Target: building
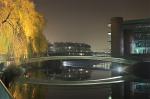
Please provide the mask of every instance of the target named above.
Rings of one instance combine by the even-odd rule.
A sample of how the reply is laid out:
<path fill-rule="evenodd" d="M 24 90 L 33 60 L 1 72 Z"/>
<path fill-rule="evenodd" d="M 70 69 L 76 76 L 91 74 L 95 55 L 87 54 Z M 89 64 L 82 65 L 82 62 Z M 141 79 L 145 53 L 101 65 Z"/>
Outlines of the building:
<path fill-rule="evenodd" d="M 112 57 L 126 58 L 127 59 L 135 60 L 138 62 L 128 67 L 128 74 L 129 72 L 128 76 L 127 74 L 128 80 L 125 80 L 124 85 L 125 86 L 113 85 L 112 88 L 113 92 L 112 95 L 113 99 L 120 99 L 122 98 L 118 98 L 117 94 L 120 92 L 124 92 L 123 97 L 124 95 L 124 99 L 149 99 L 150 93 L 150 80 L 149 82 L 150 76 L 149 74 L 150 70 L 150 19 L 146 19 L 128 20 L 123 20 L 123 18 L 121 17 L 113 17 L 111 20 L 111 45 Z M 119 75 L 117 73 L 112 71 L 112 76 L 117 75 Z M 114 63 L 112 63 L 112 68 L 115 68 L 117 65 Z"/>
<path fill-rule="evenodd" d="M 87 44 L 82 43 L 78 43 L 64 42 L 58 42 L 54 43 L 50 43 L 48 49 L 48 55 L 51 56 L 91 56 L 92 55 L 91 46 Z"/>
<path fill-rule="evenodd" d="M 129 58 L 141 60 L 148 60 L 150 57 L 149 58 L 150 52 L 150 19 L 146 19 L 130 20 L 123 20 L 123 18 L 119 17 L 113 17 L 111 20 L 111 44 L 112 56 L 114 57 L 118 57 Z"/>

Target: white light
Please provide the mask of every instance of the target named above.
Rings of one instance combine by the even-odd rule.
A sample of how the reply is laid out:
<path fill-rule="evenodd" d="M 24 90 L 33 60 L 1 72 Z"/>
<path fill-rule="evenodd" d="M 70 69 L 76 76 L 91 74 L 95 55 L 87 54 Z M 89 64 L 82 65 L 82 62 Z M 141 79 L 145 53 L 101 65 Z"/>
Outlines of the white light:
<path fill-rule="evenodd" d="M 80 52 L 80 56 L 83 56 L 85 54 L 81 53 Z"/>
<path fill-rule="evenodd" d="M 111 28 L 111 24 L 106 25 L 110 28 Z"/>
<path fill-rule="evenodd" d="M 52 84 L 55 85 L 63 85 L 67 86 L 70 85 L 68 86 L 73 85 L 79 86 L 86 85 L 102 85 L 111 84 L 120 83 L 124 82 L 124 80 L 120 80 L 118 81 L 113 81 L 103 82 L 99 82 L 87 83 L 89 82 L 81 83 L 69 83 L 65 84 L 67 83 L 61 84 Z"/>
<path fill-rule="evenodd" d="M 117 70 L 119 72 L 123 72 L 123 68 L 122 67 L 118 67 Z"/>
<path fill-rule="evenodd" d="M 71 49 L 71 46 L 67 47 L 70 49 Z"/>
<path fill-rule="evenodd" d="M 71 75 L 69 73 L 68 77 L 71 78 Z"/>
<path fill-rule="evenodd" d="M 96 65 L 93 65 L 93 67 L 96 67 Z"/>
<path fill-rule="evenodd" d="M 111 35 L 111 32 L 108 32 L 108 35 Z"/>
<path fill-rule="evenodd" d="M 68 64 L 65 60 L 63 63 L 63 66 L 68 66 Z"/>
<path fill-rule="evenodd" d="M 94 80 L 86 80 L 89 81 L 104 81 L 117 79 L 121 79 L 123 77 L 121 76 L 117 76 L 115 77 L 107 78 Z"/>
<path fill-rule="evenodd" d="M 87 73 L 90 72 L 86 70 L 85 72 Z"/>
<path fill-rule="evenodd" d="M 111 95 L 110 97 L 109 95 L 108 99 L 112 99 Z"/>
<path fill-rule="evenodd" d="M 71 72 L 70 68 L 68 71 Z"/>
<path fill-rule="evenodd" d="M 79 69 L 80 72 L 84 71 L 82 70 L 84 69 Z"/>

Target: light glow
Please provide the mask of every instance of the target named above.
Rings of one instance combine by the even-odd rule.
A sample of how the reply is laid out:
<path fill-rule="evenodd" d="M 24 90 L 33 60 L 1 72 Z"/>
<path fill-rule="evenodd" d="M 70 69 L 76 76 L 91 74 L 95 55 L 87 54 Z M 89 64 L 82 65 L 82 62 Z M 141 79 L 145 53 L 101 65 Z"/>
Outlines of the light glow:
<path fill-rule="evenodd" d="M 119 73 L 123 72 L 123 68 L 122 67 L 118 67 L 117 70 Z"/>

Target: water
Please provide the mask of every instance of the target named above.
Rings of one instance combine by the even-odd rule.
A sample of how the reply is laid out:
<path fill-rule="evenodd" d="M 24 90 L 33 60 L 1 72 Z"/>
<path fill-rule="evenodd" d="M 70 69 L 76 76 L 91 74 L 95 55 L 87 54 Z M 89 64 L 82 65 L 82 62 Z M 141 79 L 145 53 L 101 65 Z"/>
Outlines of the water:
<path fill-rule="evenodd" d="M 105 69 L 107 70 L 97 68 L 87 67 L 74 67 L 76 66 L 70 67 L 65 66 L 67 67 L 62 66 L 58 63 L 53 64 L 37 63 L 33 63 L 31 64 L 27 64 L 23 66 L 22 66 L 24 73 L 20 76 L 10 85 L 9 89 L 14 97 L 16 99 L 150 99 L 149 81 L 131 81 L 125 80 L 126 77 L 118 75 L 116 75 L 112 77 L 112 73 L 111 70 Z M 146 90 L 144 89 L 147 88 Z"/>
<path fill-rule="evenodd" d="M 4 85 L 0 79 L 0 99 L 12 99 L 12 97 L 7 89 Z"/>
<path fill-rule="evenodd" d="M 98 73 L 102 74 L 100 70 L 93 70 L 88 72 L 92 74 L 89 77 L 89 74 L 85 74 L 82 72 L 84 74 L 67 74 L 65 75 L 63 71 L 62 75 L 56 74 L 51 75 L 51 77 L 45 77 L 47 78 L 42 80 L 38 79 L 32 78 L 30 73 L 30 78 L 25 79 L 27 80 L 21 79 L 20 79 L 21 81 L 14 85 L 16 86 L 11 86 L 13 96 L 15 96 L 15 99 L 86 99 L 107 99 L 110 97 L 111 93 L 111 86 L 109 85 L 103 85 L 95 84 L 86 80 L 95 80 L 99 77 L 103 78 L 103 77 L 99 75 L 95 77 L 93 76 Z M 42 74 L 35 74 L 36 76 L 39 75 L 42 77 L 40 78 L 44 78 Z M 74 76 L 69 76 L 69 75 L 73 75 Z M 110 71 L 105 71 L 108 72 Z M 84 85 L 79 85 L 82 84 Z M 14 90 L 15 88 L 15 92 Z M 23 80 L 25 81 L 22 81 Z"/>

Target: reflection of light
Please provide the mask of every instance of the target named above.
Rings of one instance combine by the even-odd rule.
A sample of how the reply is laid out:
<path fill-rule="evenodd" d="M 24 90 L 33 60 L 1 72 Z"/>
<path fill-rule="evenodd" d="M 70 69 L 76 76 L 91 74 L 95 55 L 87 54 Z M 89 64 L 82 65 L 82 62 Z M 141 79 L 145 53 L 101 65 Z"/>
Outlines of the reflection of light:
<path fill-rule="evenodd" d="M 51 49 L 55 47 L 51 46 L 50 49 L 51 47 Z"/>
<path fill-rule="evenodd" d="M 69 69 L 68 71 L 70 72 L 72 70 Z"/>
<path fill-rule="evenodd" d="M 139 49 L 136 49 L 136 53 L 139 54 Z"/>
<path fill-rule="evenodd" d="M 6 66 L 8 66 L 12 63 L 9 61 L 8 61 L 6 62 Z"/>
<path fill-rule="evenodd" d="M 68 75 L 70 79 L 71 77 L 70 73 L 69 75 Z"/>
<path fill-rule="evenodd" d="M 86 70 L 85 72 L 87 73 L 90 72 Z"/>
<path fill-rule="evenodd" d="M 82 56 L 85 55 L 83 53 L 79 53 L 81 57 Z"/>
<path fill-rule="evenodd" d="M 118 81 L 113 81 L 101 82 L 97 82 L 89 83 L 91 82 L 79 83 L 69 83 L 65 84 L 67 83 L 61 84 L 53 84 L 56 85 L 61 85 L 68 86 L 73 85 L 77 86 L 88 85 L 103 85 L 110 84 L 121 83 L 125 81 L 123 80 L 116 80 Z"/>
<path fill-rule="evenodd" d="M 115 77 L 107 78 L 94 80 L 86 80 L 89 81 L 104 81 L 117 79 L 121 79 L 123 77 L 121 76 L 117 76 Z"/>
<path fill-rule="evenodd" d="M 82 70 L 84 69 L 79 69 L 80 72 L 84 71 Z"/>
<path fill-rule="evenodd" d="M 70 49 L 71 49 L 71 46 L 67 47 Z"/>
<path fill-rule="evenodd" d="M 93 65 L 93 67 L 96 67 L 96 65 Z"/>
<path fill-rule="evenodd" d="M 111 95 L 110 97 L 109 95 L 108 99 L 112 99 Z"/>
<path fill-rule="evenodd" d="M 123 68 L 122 67 L 118 67 L 117 70 L 119 72 L 123 72 Z"/>

